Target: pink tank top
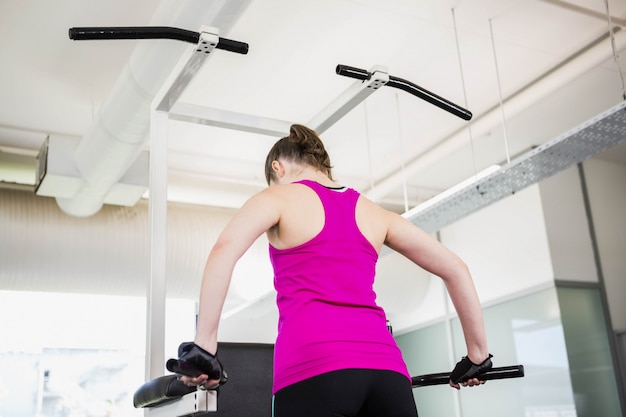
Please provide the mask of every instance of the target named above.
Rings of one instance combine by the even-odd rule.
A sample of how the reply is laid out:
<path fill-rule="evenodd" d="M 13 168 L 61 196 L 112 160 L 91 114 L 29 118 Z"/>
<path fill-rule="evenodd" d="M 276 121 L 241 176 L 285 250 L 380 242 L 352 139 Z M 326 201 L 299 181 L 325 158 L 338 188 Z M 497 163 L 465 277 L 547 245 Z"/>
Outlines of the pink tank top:
<path fill-rule="evenodd" d="M 320 233 L 308 242 L 293 248 L 279 250 L 270 245 L 269 251 L 274 270 L 274 285 L 277 292 L 277 304 L 279 312 L 278 333 L 275 346 L 273 392 L 305 379 L 328 372 L 343 369 L 376 369 L 396 371 L 411 379 L 401 353 L 387 327 L 385 312 L 376 303 L 376 295 L 373 286 L 378 255 L 375 249 L 361 233 L 356 223 L 355 210 L 359 193 L 352 189 L 332 190 L 312 181 L 305 180 L 297 182 L 312 188 L 318 195 L 325 209 L 325 224 Z"/>

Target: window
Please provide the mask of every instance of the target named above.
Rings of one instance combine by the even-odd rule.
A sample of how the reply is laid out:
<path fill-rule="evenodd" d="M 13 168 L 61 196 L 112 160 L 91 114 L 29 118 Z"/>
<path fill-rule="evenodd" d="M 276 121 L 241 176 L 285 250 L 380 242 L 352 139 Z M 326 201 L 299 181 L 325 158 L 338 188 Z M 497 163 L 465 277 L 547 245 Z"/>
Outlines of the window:
<path fill-rule="evenodd" d="M 145 382 L 145 347 L 146 305 L 145 298 L 95 295 L 21 292 L 0 292 L 0 417 L 66 417 L 143 416 L 143 410 L 134 409 L 132 397 L 136 389 Z M 195 303 L 184 300 L 168 300 L 166 355 L 175 355 L 179 343 L 193 336 L 195 317 Z"/>

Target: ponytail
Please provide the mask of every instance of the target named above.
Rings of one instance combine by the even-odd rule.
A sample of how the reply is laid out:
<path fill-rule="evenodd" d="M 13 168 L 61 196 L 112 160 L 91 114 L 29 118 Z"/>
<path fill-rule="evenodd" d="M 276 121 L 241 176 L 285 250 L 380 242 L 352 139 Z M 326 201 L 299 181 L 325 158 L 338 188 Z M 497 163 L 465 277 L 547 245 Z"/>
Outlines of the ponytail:
<path fill-rule="evenodd" d="M 324 144 L 315 131 L 303 125 L 297 124 L 293 124 L 290 128 L 290 136 L 284 137 L 277 141 L 268 154 L 266 159 L 265 170 L 265 175 L 268 186 L 274 178 L 274 173 L 271 166 L 272 162 L 281 158 L 295 163 L 306 164 L 321 171 L 325 174 L 332 180 L 332 167 L 329 156 L 325 149 Z"/>

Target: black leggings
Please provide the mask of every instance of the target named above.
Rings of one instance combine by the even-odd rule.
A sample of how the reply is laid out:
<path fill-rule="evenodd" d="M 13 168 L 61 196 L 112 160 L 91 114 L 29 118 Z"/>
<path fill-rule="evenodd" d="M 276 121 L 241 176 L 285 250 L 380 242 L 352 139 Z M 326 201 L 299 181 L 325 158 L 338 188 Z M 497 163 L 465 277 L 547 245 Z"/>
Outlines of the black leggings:
<path fill-rule="evenodd" d="M 418 417 L 414 399 L 411 384 L 407 377 L 396 372 L 380 370 L 356 369 L 347 369 L 327 373 L 310 378 L 282 389 L 274 395 L 273 404 L 273 417 Z"/>

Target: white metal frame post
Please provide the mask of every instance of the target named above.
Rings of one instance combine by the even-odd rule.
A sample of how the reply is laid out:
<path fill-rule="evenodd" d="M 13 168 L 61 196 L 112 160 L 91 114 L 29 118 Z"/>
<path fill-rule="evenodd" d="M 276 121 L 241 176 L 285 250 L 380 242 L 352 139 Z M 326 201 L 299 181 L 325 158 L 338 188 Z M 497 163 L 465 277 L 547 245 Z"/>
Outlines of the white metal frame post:
<path fill-rule="evenodd" d="M 165 333 L 166 268 L 167 236 L 167 141 L 168 116 L 166 112 L 153 110 L 151 116 L 149 187 L 150 272 L 147 292 L 146 339 L 146 380 L 151 380 L 163 374 L 165 359 L 164 355 Z"/>
<path fill-rule="evenodd" d="M 169 111 L 219 42 L 218 30 L 214 28 L 202 27 L 199 42 L 190 55 L 183 58 L 172 72 L 163 88 L 152 102 L 150 132 L 150 169 L 149 202 L 150 258 L 150 276 L 147 294 L 146 362 L 146 379 L 150 380 L 163 375 L 165 362 L 164 350 L 165 342 L 166 279 L 167 229 L 167 207 L 168 135 Z"/>

